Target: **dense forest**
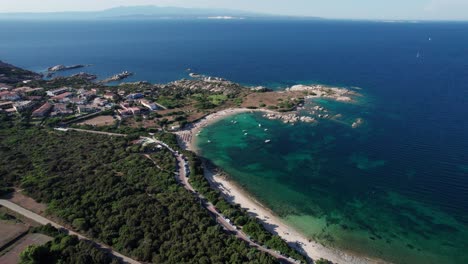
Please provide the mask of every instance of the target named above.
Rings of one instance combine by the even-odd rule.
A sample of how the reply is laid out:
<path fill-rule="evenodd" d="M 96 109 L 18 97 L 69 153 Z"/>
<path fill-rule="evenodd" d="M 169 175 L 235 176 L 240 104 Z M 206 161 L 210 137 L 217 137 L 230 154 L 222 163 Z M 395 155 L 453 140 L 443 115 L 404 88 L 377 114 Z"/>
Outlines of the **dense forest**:
<path fill-rule="evenodd" d="M 48 213 L 58 216 L 64 223 L 85 234 L 109 245 L 120 252 L 141 261 L 159 263 L 185 263 L 189 262 L 208 263 L 275 263 L 271 256 L 251 248 L 247 244 L 224 232 L 221 228 L 191 194 L 178 185 L 174 177 L 175 160 L 166 150 L 148 152 L 153 161 L 147 159 L 143 154 L 149 149 L 133 143 L 133 139 L 74 132 L 61 132 L 20 124 L 13 124 L 0 115 L 0 173 L 2 188 L 19 186 L 33 198 L 48 205 Z"/>
<path fill-rule="evenodd" d="M 119 260 L 113 257 L 106 252 L 97 248 L 95 244 L 89 241 L 80 240 L 75 236 L 70 236 L 56 229 L 50 225 L 36 227 L 30 232 L 42 233 L 51 236 L 53 240 L 43 245 L 34 245 L 30 246 L 20 254 L 20 260 L 19 264 L 28 264 L 45 263 L 50 264 L 69 263 L 67 264 L 76 263 L 113 264 L 119 263 Z"/>

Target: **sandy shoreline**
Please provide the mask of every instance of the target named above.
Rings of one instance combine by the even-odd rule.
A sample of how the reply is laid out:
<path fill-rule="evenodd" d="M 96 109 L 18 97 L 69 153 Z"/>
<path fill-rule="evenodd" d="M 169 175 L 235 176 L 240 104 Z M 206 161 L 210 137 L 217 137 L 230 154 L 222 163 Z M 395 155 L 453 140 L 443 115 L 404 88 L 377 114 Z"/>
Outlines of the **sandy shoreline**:
<path fill-rule="evenodd" d="M 216 172 L 216 168 L 211 168 L 208 166 L 204 166 L 205 177 L 210 181 L 212 185 L 222 192 L 229 202 L 242 205 L 241 207 L 247 209 L 249 213 L 255 215 L 259 220 L 263 222 L 266 229 L 272 233 L 280 236 L 292 246 L 304 253 L 310 258 L 314 260 L 324 258 L 336 263 L 385 263 L 384 261 L 372 259 L 355 255 L 336 249 L 328 248 L 314 241 L 310 240 L 305 236 L 296 231 L 291 227 L 286 224 L 270 210 L 257 201 L 242 188 L 232 181 L 231 181 L 221 174 Z M 184 148 L 192 151 L 197 152 L 194 135 L 200 132 L 201 129 L 226 117 L 240 113 L 253 112 L 276 113 L 276 112 L 267 110 L 238 108 L 225 110 L 212 114 L 193 124 L 184 130 L 176 133 L 178 137 L 179 144 Z"/>
<path fill-rule="evenodd" d="M 196 136 L 203 128 L 220 120 L 229 116 L 244 113 L 250 113 L 259 112 L 264 113 L 277 114 L 278 113 L 270 110 L 260 109 L 237 108 L 233 108 L 220 111 L 209 115 L 194 123 L 187 126 L 182 130 L 175 133 L 178 137 L 178 141 L 180 146 L 185 149 L 192 151 L 197 152 L 196 145 Z"/>

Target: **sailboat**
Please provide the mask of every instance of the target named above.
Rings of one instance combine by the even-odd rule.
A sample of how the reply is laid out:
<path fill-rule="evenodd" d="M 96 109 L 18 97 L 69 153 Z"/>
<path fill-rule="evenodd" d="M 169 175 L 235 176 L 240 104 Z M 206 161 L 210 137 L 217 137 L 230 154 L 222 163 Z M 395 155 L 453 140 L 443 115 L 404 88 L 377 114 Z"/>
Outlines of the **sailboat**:
<path fill-rule="evenodd" d="M 420 58 L 421 56 L 419 51 L 416 56 L 416 58 Z"/>

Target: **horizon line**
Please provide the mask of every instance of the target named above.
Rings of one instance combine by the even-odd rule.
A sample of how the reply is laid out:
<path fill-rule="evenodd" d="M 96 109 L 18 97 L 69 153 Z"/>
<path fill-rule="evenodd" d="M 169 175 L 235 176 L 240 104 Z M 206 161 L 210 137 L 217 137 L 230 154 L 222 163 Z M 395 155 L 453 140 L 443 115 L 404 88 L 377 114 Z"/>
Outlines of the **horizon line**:
<path fill-rule="evenodd" d="M 121 8 L 144 7 L 169 8 L 195 10 L 227 11 L 249 13 L 252 15 L 265 16 L 274 18 L 285 17 L 283 18 L 310 19 L 316 18 L 327 20 L 335 20 L 358 21 L 367 21 L 386 22 L 390 23 L 395 22 L 468 22 L 468 19 L 435 19 L 413 18 L 354 18 L 332 17 L 308 15 L 277 14 L 275 13 L 264 13 L 256 11 L 251 11 L 240 9 L 223 8 L 195 7 L 162 6 L 160 5 L 120 5 L 102 9 L 90 10 L 72 10 L 50 11 L 14 11 L 12 12 L 0 11 L 0 15 L 39 14 L 50 14 L 73 13 L 98 13 L 108 11 L 114 9 Z M 38 19 L 30 19 L 34 21 Z M 79 21 L 83 19 L 75 19 Z M 4 18 L 0 18 L 0 19 L 5 20 Z M 114 17 L 118 19 L 118 16 Z M 46 20 L 46 18 L 40 20 Z"/>

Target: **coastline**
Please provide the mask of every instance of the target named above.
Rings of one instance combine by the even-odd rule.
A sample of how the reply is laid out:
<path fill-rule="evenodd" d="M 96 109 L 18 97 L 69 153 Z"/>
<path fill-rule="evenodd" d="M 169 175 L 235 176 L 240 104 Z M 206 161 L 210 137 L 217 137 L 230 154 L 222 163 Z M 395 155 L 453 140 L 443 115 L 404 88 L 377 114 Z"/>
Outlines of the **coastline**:
<path fill-rule="evenodd" d="M 228 202 L 239 205 L 247 210 L 251 215 L 255 215 L 258 220 L 262 223 L 267 230 L 273 234 L 278 235 L 294 248 L 305 255 L 309 258 L 315 260 L 322 258 L 327 259 L 335 263 L 369 264 L 372 263 L 386 263 L 385 261 L 361 256 L 346 252 L 342 250 L 326 247 L 315 241 L 308 238 L 285 223 L 280 217 L 276 215 L 269 209 L 254 198 L 245 190 L 235 182 L 229 179 L 214 166 L 210 166 L 203 162 L 204 176 L 208 179 L 211 185 L 221 192 Z M 251 112 L 259 112 L 276 114 L 278 112 L 262 109 L 233 108 L 220 111 L 209 115 L 190 125 L 185 129 L 176 133 L 179 145 L 183 148 L 199 154 L 196 144 L 196 134 L 206 127 L 224 118 L 234 115 Z"/>
<path fill-rule="evenodd" d="M 218 121 L 227 117 L 243 113 L 250 113 L 259 112 L 269 114 L 279 114 L 273 110 L 260 109 L 236 108 L 232 108 L 219 111 L 208 115 L 199 120 L 194 123 L 187 125 L 186 128 L 175 133 L 177 137 L 179 145 L 184 149 L 192 151 L 198 153 L 196 145 L 196 135 L 204 128 Z"/>

